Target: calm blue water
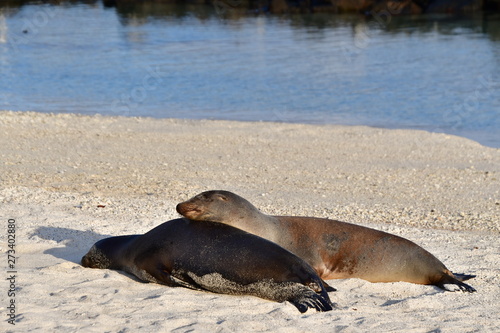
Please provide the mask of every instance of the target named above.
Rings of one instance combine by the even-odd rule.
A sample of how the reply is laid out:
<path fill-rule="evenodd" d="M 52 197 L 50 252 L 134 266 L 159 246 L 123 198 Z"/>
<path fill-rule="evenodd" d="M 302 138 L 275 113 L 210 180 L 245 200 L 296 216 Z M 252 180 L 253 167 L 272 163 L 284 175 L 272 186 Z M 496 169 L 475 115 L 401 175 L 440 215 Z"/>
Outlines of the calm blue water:
<path fill-rule="evenodd" d="M 105 8 L 100 1 L 87 1 L 91 4 L 33 5 L 0 9 L 0 109 L 111 115 L 247 120 L 364 125 L 392 128 L 416 128 L 465 136 L 494 147 L 500 147 L 500 17 L 453 18 L 444 16 L 391 18 L 391 22 L 378 22 L 370 18 L 321 14 L 285 16 L 255 15 L 222 16 L 210 6 L 181 7 L 165 6 L 130 8 Z"/>

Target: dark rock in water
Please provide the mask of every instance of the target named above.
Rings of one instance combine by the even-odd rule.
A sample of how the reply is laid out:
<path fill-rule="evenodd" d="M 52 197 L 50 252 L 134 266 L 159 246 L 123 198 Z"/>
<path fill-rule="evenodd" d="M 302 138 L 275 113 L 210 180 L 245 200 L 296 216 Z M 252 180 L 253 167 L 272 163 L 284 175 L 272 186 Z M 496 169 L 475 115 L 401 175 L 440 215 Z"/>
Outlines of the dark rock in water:
<path fill-rule="evenodd" d="M 425 11 L 427 13 L 472 13 L 481 11 L 483 8 L 483 0 L 433 0 L 435 1 L 430 1 Z"/>
<path fill-rule="evenodd" d="M 500 11 L 500 0 L 485 0 L 483 6 L 483 10 L 490 11 Z"/>
<path fill-rule="evenodd" d="M 269 11 L 274 14 L 280 14 L 288 12 L 289 6 L 286 0 L 272 0 L 274 1 L 270 1 Z"/>
<path fill-rule="evenodd" d="M 324 11 L 336 13 L 355 13 L 370 14 L 384 12 L 393 15 L 397 15 L 431 13 L 472 13 L 485 10 L 495 11 L 500 9 L 500 0 L 190 0 L 189 4 L 209 5 L 220 6 L 232 10 L 248 11 L 253 12 L 268 12 L 278 14 L 290 12 L 317 12 Z M 160 4 L 176 3 L 176 0 L 102 0 L 105 7 L 118 7 L 126 5 L 145 5 L 149 3 Z"/>
<path fill-rule="evenodd" d="M 407 0 L 405 1 L 377 1 L 377 2 L 370 11 L 371 14 L 384 12 L 393 15 L 406 15 L 411 14 L 409 15 L 422 14 L 424 11 L 424 4 L 420 4 L 427 1 L 413 1 Z"/>
<path fill-rule="evenodd" d="M 350 12 L 357 13 L 371 14 L 379 12 L 386 12 L 392 15 L 432 13 L 473 13 L 483 10 L 485 5 L 489 3 L 494 3 L 499 4 L 499 6 L 489 5 L 490 8 L 498 8 L 500 5 L 500 0 L 489 1 L 479 0 L 380 0 L 284 0 L 270 0 L 270 8 L 272 12 L 283 12 L 299 8 L 302 9 L 308 9 L 312 11 L 324 11 L 325 9 L 333 12 L 346 13 Z"/>
<path fill-rule="evenodd" d="M 375 4 L 380 1 L 368 0 L 331 0 L 334 7 L 340 12 L 363 12 L 371 10 Z"/>

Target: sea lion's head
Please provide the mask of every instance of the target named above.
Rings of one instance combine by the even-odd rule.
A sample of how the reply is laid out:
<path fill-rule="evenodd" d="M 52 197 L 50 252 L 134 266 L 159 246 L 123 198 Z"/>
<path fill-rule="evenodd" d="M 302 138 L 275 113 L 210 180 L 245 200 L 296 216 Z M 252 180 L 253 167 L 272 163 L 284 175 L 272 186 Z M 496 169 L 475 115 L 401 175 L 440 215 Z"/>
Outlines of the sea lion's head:
<path fill-rule="evenodd" d="M 140 235 L 127 235 L 123 236 L 116 236 L 103 239 L 95 243 L 88 252 L 87 254 L 82 257 L 81 262 L 84 267 L 104 269 L 119 269 L 124 259 L 124 252 L 129 244 L 135 240 Z"/>
<path fill-rule="evenodd" d="M 82 257 L 81 262 L 83 267 L 105 269 L 110 267 L 111 262 L 107 255 L 100 249 L 99 248 L 96 243 L 89 251 L 86 255 Z"/>
<path fill-rule="evenodd" d="M 245 199 L 229 191 L 213 190 L 201 193 L 186 201 L 178 204 L 176 207 L 178 213 L 189 219 L 199 221 L 210 221 L 224 223 L 230 223 L 237 220 L 244 219 L 258 211 L 252 204 Z"/>

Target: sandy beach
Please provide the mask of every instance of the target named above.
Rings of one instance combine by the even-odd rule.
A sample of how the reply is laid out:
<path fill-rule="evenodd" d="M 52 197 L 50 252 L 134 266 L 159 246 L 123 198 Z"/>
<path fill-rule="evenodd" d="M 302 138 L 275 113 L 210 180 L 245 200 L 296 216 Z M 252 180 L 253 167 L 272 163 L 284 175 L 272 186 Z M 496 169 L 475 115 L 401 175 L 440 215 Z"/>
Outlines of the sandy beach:
<path fill-rule="evenodd" d="M 277 123 L 131 118 L 1 111 L 0 116 L 0 215 L 4 226 L 0 234 L 3 274 L 1 288 L 2 330 L 9 332 L 138 332 L 398 332 L 500 332 L 500 149 L 489 148 L 470 140 L 450 135 L 420 131 L 325 125 L 321 126 Z M 211 188 L 229 190 L 246 198 L 264 212 L 270 214 L 326 217 L 376 228 L 408 238 L 431 252 L 454 272 L 478 275 L 468 282 L 478 293 L 444 292 L 436 287 L 402 283 L 371 283 L 357 279 L 328 281 L 339 291 L 330 293 L 330 297 L 340 308 L 324 313 L 311 311 L 301 314 L 290 303 L 277 303 L 250 296 L 229 296 L 141 283 L 122 272 L 82 268 L 79 260 L 97 240 L 110 236 L 143 233 L 165 221 L 178 217 L 174 205 Z M 15 264 L 8 268 L 8 232 L 15 233 Z M 7 323 L 11 300 L 15 302 L 16 325 Z M 15 285 L 15 296 L 7 296 L 11 282 Z M 14 282 L 6 279 L 15 274 Z"/>

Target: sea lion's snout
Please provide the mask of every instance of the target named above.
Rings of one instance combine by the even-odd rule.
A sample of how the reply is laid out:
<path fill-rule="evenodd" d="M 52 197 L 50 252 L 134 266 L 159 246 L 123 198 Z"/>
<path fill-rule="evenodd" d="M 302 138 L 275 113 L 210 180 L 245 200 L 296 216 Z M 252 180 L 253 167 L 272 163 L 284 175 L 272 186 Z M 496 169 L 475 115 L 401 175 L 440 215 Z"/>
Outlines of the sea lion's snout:
<path fill-rule="evenodd" d="M 184 205 L 184 201 L 183 203 L 180 203 L 176 205 L 176 210 L 179 214 L 184 215 L 185 211 Z"/>
<path fill-rule="evenodd" d="M 87 255 L 86 255 L 82 257 L 81 262 L 82 266 L 84 267 L 88 267 L 92 268 L 91 266 L 91 262 L 88 257 Z"/>
<path fill-rule="evenodd" d="M 190 202 L 188 201 L 180 203 L 176 206 L 176 211 L 180 214 L 184 216 L 189 219 L 195 220 L 201 215 L 202 211 L 196 205 L 188 203 Z"/>
<path fill-rule="evenodd" d="M 81 263 L 83 267 L 94 268 L 98 268 L 102 269 L 109 268 L 111 264 L 111 262 L 107 255 L 102 252 L 95 244 L 83 258 L 82 256 Z"/>

